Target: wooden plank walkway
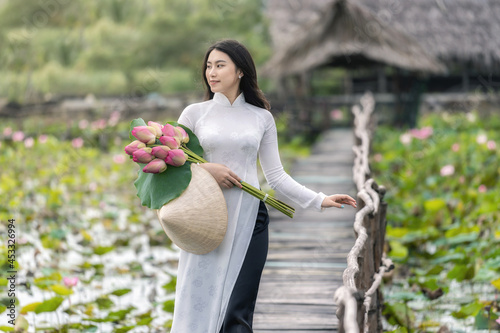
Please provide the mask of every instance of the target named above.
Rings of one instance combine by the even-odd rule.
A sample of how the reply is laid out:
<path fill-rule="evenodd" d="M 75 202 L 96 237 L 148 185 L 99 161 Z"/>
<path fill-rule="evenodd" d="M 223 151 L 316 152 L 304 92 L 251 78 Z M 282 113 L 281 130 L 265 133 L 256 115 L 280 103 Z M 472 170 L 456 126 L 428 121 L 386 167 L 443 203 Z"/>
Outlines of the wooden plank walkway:
<path fill-rule="evenodd" d="M 291 332 L 295 333 L 316 332 L 316 333 L 337 331 L 338 321 L 335 313 L 336 309 L 333 299 L 334 292 L 342 283 L 342 274 L 346 266 L 346 257 L 354 243 L 353 221 L 356 210 L 350 206 L 343 209 L 331 209 L 321 212 L 298 209 L 293 221 L 277 212 L 271 212 L 269 254 L 263 274 L 254 317 L 254 333 L 279 332 Z M 296 163 L 291 171 L 292 177 L 304 185 L 316 191 L 321 191 L 326 194 L 345 193 L 355 197 L 356 193 L 355 186 L 352 181 L 352 169 L 354 157 L 352 150 L 354 139 L 352 129 L 336 129 L 325 133 L 314 147 L 311 156 Z"/>

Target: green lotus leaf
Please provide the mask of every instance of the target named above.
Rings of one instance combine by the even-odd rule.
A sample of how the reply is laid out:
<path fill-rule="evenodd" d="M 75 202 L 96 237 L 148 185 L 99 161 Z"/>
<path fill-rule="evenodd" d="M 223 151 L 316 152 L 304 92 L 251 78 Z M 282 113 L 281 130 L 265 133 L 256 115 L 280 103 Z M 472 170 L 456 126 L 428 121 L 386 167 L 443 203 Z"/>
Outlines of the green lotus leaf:
<path fill-rule="evenodd" d="M 37 314 L 44 312 L 51 312 L 56 310 L 61 304 L 64 300 L 64 298 L 60 296 L 56 296 L 42 302 L 41 304 L 36 307 L 35 312 Z"/>

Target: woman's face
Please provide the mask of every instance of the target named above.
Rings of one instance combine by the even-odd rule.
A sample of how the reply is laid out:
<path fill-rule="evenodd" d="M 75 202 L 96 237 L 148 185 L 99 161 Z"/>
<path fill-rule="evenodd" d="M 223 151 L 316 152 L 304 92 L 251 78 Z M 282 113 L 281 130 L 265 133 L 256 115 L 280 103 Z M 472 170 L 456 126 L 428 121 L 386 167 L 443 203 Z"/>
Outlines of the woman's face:
<path fill-rule="evenodd" d="M 208 56 L 205 75 L 208 82 L 213 93 L 219 92 L 224 94 L 228 99 L 233 100 L 239 95 L 239 86 L 240 80 L 238 76 L 242 74 L 241 70 L 237 69 L 234 63 L 227 54 L 214 48 Z"/>

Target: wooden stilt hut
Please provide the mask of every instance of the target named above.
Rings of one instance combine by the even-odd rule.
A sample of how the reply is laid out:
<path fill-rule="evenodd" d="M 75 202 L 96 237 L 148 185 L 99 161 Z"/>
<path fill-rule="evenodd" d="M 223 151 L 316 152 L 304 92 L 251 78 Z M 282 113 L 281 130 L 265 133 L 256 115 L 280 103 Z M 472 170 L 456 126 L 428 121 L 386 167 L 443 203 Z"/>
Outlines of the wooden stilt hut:
<path fill-rule="evenodd" d="M 369 76 L 373 78 L 370 90 L 381 93 L 388 92 L 393 93 L 397 111 L 394 122 L 414 125 L 418 106 L 418 98 L 425 91 L 459 91 L 475 89 L 479 83 L 485 88 L 491 88 L 500 73 L 500 41 L 495 32 L 500 32 L 500 2 L 493 0 L 346 0 L 267 0 L 267 11 L 270 21 L 270 32 L 273 42 L 274 54 L 262 70 L 263 74 L 289 84 L 279 84 L 283 93 L 308 96 L 311 74 L 315 69 L 330 66 L 342 67 L 348 69 L 345 73 L 344 93 L 362 92 L 356 81 L 351 81 L 350 72 L 360 68 L 369 68 Z M 290 76 L 298 83 L 295 88 L 290 88 Z"/>

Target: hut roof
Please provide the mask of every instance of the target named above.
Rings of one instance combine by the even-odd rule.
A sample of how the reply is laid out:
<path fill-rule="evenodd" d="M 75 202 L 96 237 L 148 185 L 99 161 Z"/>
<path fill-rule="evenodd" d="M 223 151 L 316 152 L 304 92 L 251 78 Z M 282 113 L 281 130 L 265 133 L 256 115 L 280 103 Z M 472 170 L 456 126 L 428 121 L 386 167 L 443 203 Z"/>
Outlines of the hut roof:
<path fill-rule="evenodd" d="M 495 37 L 495 31 L 500 33 L 500 22 L 495 18 L 500 17 L 500 1 L 494 0 L 357 0 L 267 0 L 267 11 L 271 20 L 270 31 L 273 41 L 275 53 L 263 70 L 268 74 L 280 76 L 304 71 L 334 62 L 338 65 L 350 65 L 369 62 L 379 62 L 411 70 L 433 72 L 439 72 L 445 69 L 443 64 L 458 63 L 469 64 L 481 71 L 491 71 L 500 65 L 500 39 Z"/>

